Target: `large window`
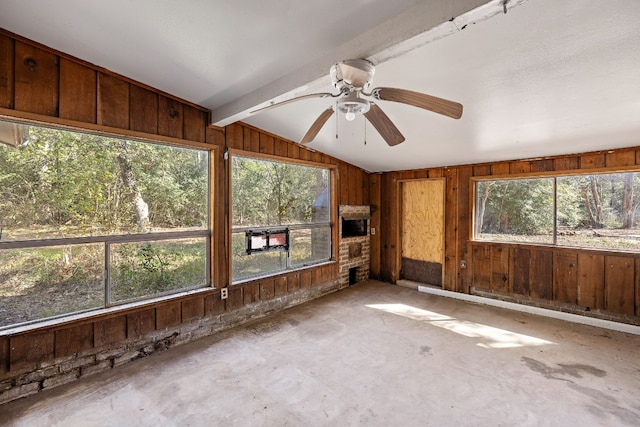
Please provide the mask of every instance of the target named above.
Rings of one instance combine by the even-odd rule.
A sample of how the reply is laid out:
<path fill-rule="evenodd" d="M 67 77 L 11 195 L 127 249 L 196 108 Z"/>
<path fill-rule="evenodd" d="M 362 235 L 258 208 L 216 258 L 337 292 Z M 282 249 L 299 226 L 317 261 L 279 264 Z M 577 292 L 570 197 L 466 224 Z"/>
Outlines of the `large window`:
<path fill-rule="evenodd" d="M 235 155 L 231 159 L 232 211 L 232 281 L 237 282 L 331 260 L 330 169 Z"/>
<path fill-rule="evenodd" d="M 206 150 L 168 146 L 37 126 L 0 121 L 0 328 L 205 286 L 209 283 L 209 156 Z"/>
<path fill-rule="evenodd" d="M 475 240 L 552 244 L 576 247 L 631 251 L 640 251 L 640 219 L 638 213 L 640 206 L 640 173 L 636 172 L 563 176 L 543 178 L 493 180 L 477 181 L 475 189 Z"/>

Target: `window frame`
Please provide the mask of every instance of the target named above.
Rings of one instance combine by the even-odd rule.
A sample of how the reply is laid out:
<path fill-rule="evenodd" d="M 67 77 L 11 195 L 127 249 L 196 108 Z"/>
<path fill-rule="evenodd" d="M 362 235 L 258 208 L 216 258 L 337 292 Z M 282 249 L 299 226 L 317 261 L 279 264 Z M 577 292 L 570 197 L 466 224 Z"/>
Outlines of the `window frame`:
<path fill-rule="evenodd" d="M 475 243 L 500 244 L 557 248 L 587 251 L 591 251 L 628 254 L 640 254 L 640 249 L 636 251 L 611 248 L 583 246 L 572 246 L 558 243 L 558 220 L 557 179 L 567 177 L 575 177 L 586 176 L 631 173 L 640 173 L 640 168 L 626 166 L 624 167 L 613 167 L 597 169 L 557 171 L 553 171 L 534 173 L 519 173 L 511 175 L 479 176 L 470 178 L 471 188 L 469 192 L 469 200 L 471 211 L 469 222 L 469 241 Z M 485 181 L 500 181 L 530 179 L 546 179 L 553 179 L 553 243 L 519 242 L 488 239 L 476 239 L 477 216 L 477 183 Z"/>
<path fill-rule="evenodd" d="M 337 194 L 336 190 L 337 180 L 337 165 L 316 162 L 308 160 L 290 158 L 238 149 L 229 148 L 225 151 L 224 158 L 227 165 L 227 192 L 229 201 L 227 210 L 228 216 L 228 241 L 233 242 L 233 234 L 250 230 L 260 231 L 265 230 L 280 230 L 288 227 L 289 232 L 301 229 L 310 229 L 329 226 L 331 239 L 330 246 L 330 258 L 316 263 L 306 265 L 292 265 L 288 255 L 286 269 L 237 280 L 233 280 L 233 252 L 230 243 L 229 248 L 228 276 L 230 286 L 240 285 L 249 282 L 302 270 L 336 262 L 338 246 L 337 207 Z M 232 161 L 234 156 L 274 162 L 319 168 L 328 170 L 330 191 L 329 199 L 330 205 L 330 213 L 328 222 L 279 225 L 256 227 L 233 227 L 232 172 Z"/>
<path fill-rule="evenodd" d="M 0 326 L 0 332 L 36 328 L 77 318 L 86 318 L 115 310 L 126 309 L 156 301 L 160 301 L 215 288 L 215 259 L 214 224 L 216 224 L 216 211 L 214 203 L 215 191 L 215 168 L 214 161 L 219 148 L 215 145 L 134 131 L 124 130 L 86 123 L 71 123 L 67 120 L 47 116 L 46 121 L 35 114 L 18 112 L 14 115 L 3 114 L 0 110 L 0 120 L 27 126 L 37 126 L 64 131 L 88 134 L 101 137 L 121 139 L 140 143 L 199 150 L 207 154 L 207 199 L 205 203 L 207 214 L 207 227 L 200 230 L 194 230 L 111 235 L 83 236 L 64 238 L 40 239 L 12 241 L 0 241 L 0 250 L 18 249 L 32 249 L 61 246 L 104 243 L 104 271 L 103 275 L 104 289 L 104 301 L 101 307 L 79 310 L 8 325 Z M 110 264 L 110 244 L 180 240 L 186 238 L 205 238 L 205 283 L 120 301 L 110 301 L 110 276 L 108 268 Z"/>

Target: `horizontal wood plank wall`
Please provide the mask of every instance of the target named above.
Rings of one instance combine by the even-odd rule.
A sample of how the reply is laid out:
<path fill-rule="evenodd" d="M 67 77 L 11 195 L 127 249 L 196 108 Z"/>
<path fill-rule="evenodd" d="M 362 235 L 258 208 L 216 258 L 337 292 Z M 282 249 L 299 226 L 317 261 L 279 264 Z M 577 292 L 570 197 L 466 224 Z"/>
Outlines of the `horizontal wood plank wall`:
<path fill-rule="evenodd" d="M 231 286 L 228 300 L 221 300 L 219 288 L 231 284 L 228 275 L 230 243 L 228 239 L 229 222 L 228 213 L 229 205 L 227 165 L 224 159 L 224 149 L 232 148 L 337 166 L 337 204 L 370 205 L 370 178 L 367 172 L 354 166 L 243 124 L 233 124 L 224 129 L 208 126 L 208 111 L 203 108 L 5 31 L 0 29 L 0 108 L 14 110 L 18 119 L 23 111 L 35 115 L 39 121 L 47 122 L 48 118 L 55 118 L 52 122 L 82 128 L 85 123 L 92 131 L 122 129 L 125 136 L 129 130 L 150 139 L 159 136 L 210 144 L 219 148 L 212 152 L 214 197 L 211 209 L 213 221 L 213 281 L 216 288 L 156 303 L 151 303 L 102 315 L 95 315 L 66 323 L 0 336 L 0 384 L 18 384 L 15 376 L 37 371 L 45 375 L 59 358 L 85 358 L 86 368 L 73 368 L 69 375 L 81 375 L 80 369 L 96 372 L 98 368 L 116 366 L 120 358 L 143 357 L 145 352 L 120 354 L 113 349 L 124 349 L 137 340 L 162 338 L 162 331 L 184 328 L 195 331 L 199 323 L 209 325 L 212 316 L 230 316 L 247 304 L 271 302 L 277 303 L 279 298 L 299 295 L 303 302 L 306 294 L 312 296 L 338 282 L 337 262 Z M 176 338 L 167 337 L 164 341 L 151 344 L 153 348 L 170 346 Z"/>
<path fill-rule="evenodd" d="M 371 179 L 371 200 L 375 200 L 381 213 L 380 228 L 371 238 L 372 256 L 379 258 L 372 262 L 372 275 L 393 282 L 397 281 L 400 267 L 396 261 L 400 246 L 396 229 L 399 225 L 398 180 L 445 176 L 446 181 L 445 244 L 445 276 L 444 289 L 466 293 L 475 289 L 520 299 L 545 301 L 551 305 L 615 314 L 623 321 L 630 316 L 635 316 L 634 322 L 640 322 L 640 258 L 640 254 L 624 253 L 544 246 L 471 242 L 472 177 L 491 177 L 532 176 L 556 173 L 604 172 L 610 170 L 640 170 L 640 147 L 528 160 L 517 160 L 492 163 L 386 173 Z M 466 268 L 461 268 L 460 261 L 466 261 Z"/>

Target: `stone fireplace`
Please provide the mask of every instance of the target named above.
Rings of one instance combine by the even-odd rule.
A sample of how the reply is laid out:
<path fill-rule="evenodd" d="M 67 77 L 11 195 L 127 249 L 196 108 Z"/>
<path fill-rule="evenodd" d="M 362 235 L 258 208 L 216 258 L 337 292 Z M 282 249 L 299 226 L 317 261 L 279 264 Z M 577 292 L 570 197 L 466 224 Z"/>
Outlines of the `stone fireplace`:
<path fill-rule="evenodd" d="M 340 284 L 345 287 L 369 279 L 370 269 L 370 206 L 366 205 L 341 205 L 339 208 L 339 268 Z"/>

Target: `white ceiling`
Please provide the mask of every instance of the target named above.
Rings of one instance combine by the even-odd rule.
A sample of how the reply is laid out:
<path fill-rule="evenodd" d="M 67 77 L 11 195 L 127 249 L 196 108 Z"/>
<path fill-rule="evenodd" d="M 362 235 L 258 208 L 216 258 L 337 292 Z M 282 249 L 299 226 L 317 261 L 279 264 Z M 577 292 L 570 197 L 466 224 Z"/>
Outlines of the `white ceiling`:
<path fill-rule="evenodd" d="M 292 140 L 299 140 L 320 113 L 331 105 L 331 99 L 314 99 L 297 102 L 247 117 L 256 106 L 308 93 L 332 91 L 328 72 L 330 65 L 343 59 L 365 57 L 377 64 L 373 86 L 389 86 L 423 92 L 463 103 L 463 118 L 455 120 L 420 109 L 390 102 L 377 102 L 406 137 L 405 143 L 389 148 L 370 125 L 366 125 L 361 116 L 353 122 L 332 118 L 309 146 L 373 172 L 537 157 L 640 145 L 640 2 L 631 0 L 511 0 L 504 15 L 502 0 L 417 1 L 413 0 L 333 0 L 311 1 L 279 0 L 111 0 L 105 3 L 82 0 L 1 0 L 0 5 L 0 27 L 209 108 L 216 124 L 224 124 L 238 119 Z"/>

